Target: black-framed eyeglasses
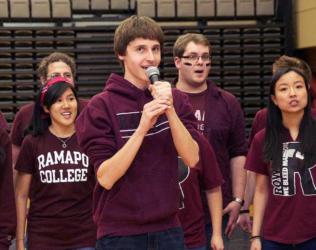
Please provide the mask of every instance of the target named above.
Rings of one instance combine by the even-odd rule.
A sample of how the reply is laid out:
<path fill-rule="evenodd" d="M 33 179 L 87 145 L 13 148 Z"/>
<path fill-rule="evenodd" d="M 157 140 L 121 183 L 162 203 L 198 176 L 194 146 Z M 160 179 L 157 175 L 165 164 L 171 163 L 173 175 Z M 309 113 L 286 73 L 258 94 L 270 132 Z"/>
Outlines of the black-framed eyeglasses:
<path fill-rule="evenodd" d="M 193 63 L 195 63 L 201 58 L 202 61 L 205 62 L 210 62 L 211 60 L 211 56 L 208 54 L 204 54 L 200 56 L 196 54 L 191 54 L 187 56 L 182 56 L 181 58 L 187 59 L 189 61 Z"/>
<path fill-rule="evenodd" d="M 61 77 L 62 75 L 62 77 L 70 79 L 74 77 L 73 76 L 72 73 L 68 72 L 61 73 L 57 72 L 55 73 L 53 73 L 47 76 L 47 80 L 57 77 Z"/>

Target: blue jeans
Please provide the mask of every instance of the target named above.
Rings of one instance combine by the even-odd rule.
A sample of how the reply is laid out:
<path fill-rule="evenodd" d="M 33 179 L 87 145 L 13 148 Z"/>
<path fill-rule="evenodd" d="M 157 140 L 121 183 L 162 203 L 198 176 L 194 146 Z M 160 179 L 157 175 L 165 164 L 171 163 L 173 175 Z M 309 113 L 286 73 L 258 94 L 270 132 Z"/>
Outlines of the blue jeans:
<path fill-rule="evenodd" d="M 98 240 L 97 241 L 96 249 L 99 250 L 172 250 L 184 250 L 184 239 L 183 232 L 181 228 L 174 228 L 163 231 L 141 234 L 137 235 L 125 236 L 114 236 L 112 237 L 106 236 Z"/>
<path fill-rule="evenodd" d="M 284 244 L 268 240 L 262 239 L 262 249 L 265 250 L 315 250 L 316 248 L 316 238 L 314 238 L 307 241 L 298 244 L 292 245 L 294 244 Z"/>
<path fill-rule="evenodd" d="M 186 248 L 186 250 L 207 250 L 207 247 L 205 246 L 201 247 L 193 248 Z"/>

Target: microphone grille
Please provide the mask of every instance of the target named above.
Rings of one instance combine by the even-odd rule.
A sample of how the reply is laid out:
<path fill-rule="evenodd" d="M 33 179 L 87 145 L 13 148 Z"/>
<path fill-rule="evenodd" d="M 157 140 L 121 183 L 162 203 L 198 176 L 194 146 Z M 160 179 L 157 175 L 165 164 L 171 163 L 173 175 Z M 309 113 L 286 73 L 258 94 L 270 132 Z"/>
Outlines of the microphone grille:
<path fill-rule="evenodd" d="M 158 75 L 159 76 L 160 74 L 159 69 L 157 67 L 151 66 L 146 69 L 146 73 L 149 79 L 154 75 Z"/>

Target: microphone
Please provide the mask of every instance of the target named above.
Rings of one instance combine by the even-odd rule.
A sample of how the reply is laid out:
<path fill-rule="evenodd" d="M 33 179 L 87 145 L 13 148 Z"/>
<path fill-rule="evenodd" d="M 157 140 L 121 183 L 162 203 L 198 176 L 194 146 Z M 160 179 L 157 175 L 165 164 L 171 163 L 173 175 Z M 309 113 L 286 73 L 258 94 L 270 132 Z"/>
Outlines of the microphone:
<path fill-rule="evenodd" d="M 151 66 L 146 69 L 146 73 L 148 77 L 151 82 L 151 84 L 153 84 L 157 81 L 159 81 L 159 79 L 160 73 L 158 68 L 153 66 Z"/>

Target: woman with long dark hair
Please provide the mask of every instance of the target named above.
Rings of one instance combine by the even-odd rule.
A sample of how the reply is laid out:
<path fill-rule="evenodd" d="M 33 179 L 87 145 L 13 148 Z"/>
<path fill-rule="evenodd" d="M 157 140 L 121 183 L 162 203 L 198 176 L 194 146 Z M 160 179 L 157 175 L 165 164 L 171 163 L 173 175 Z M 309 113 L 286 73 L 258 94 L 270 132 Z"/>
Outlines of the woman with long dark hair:
<path fill-rule="evenodd" d="M 95 182 L 95 178 L 87 156 L 81 150 L 77 142 L 75 127 L 75 122 L 78 112 L 78 99 L 72 83 L 68 79 L 61 77 L 55 77 L 47 82 L 45 86 L 41 88 L 36 100 L 30 133 L 23 142 L 21 150 L 16 166 L 18 172 L 16 184 L 17 228 L 17 233 L 16 237 L 18 250 L 24 249 L 24 234 L 26 223 L 26 214 L 27 198 L 30 197 L 30 207 L 27 219 L 28 249 L 43 249 L 47 250 L 70 249 L 90 250 L 95 248 L 96 229 L 92 219 L 92 193 Z"/>
<path fill-rule="evenodd" d="M 268 114 L 266 128 L 257 133 L 253 140 L 246 162 L 246 169 L 256 173 L 256 185 L 254 201 L 254 216 L 251 240 L 251 250 L 286 250 L 296 249 L 301 250 L 309 250 L 316 249 L 316 152 L 316 123 L 311 114 L 311 101 L 308 93 L 309 85 L 308 77 L 305 72 L 296 67 L 286 67 L 278 70 L 274 73 L 270 87 L 270 93 L 268 107 Z"/>

